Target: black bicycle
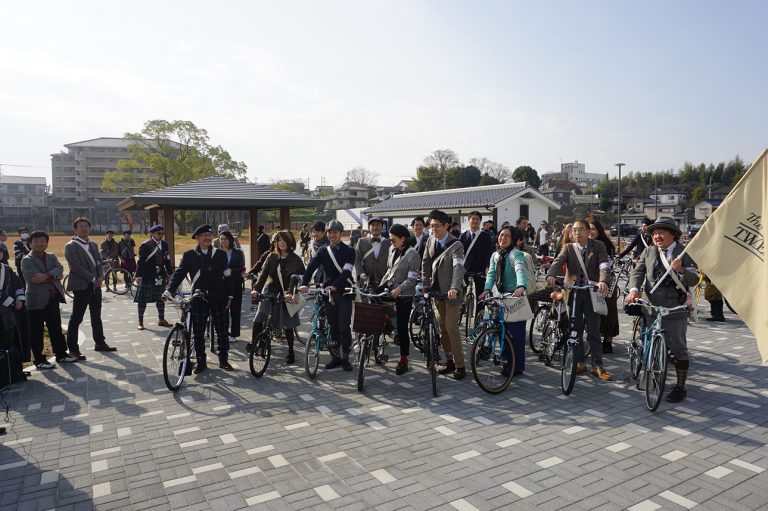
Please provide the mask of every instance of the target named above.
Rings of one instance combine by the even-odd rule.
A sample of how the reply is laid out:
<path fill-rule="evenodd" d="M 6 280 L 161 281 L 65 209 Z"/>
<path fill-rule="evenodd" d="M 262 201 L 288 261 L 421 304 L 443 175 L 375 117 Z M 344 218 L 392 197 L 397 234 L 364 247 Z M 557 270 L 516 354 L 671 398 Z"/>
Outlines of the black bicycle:
<path fill-rule="evenodd" d="M 359 336 L 357 340 L 359 348 L 357 364 L 358 370 L 358 381 L 357 388 L 359 392 L 363 391 L 365 372 L 372 360 L 377 364 L 384 364 L 388 359 L 386 352 L 386 347 L 388 343 L 386 335 L 392 332 L 392 319 L 394 315 L 394 310 L 392 304 L 385 304 L 380 302 L 389 297 L 389 291 L 385 290 L 380 293 L 370 293 L 364 289 L 357 289 L 358 294 L 363 298 L 367 299 L 369 303 L 358 302 L 354 303 L 353 329 Z"/>
<path fill-rule="evenodd" d="M 440 329 L 439 322 L 434 312 L 434 306 L 433 301 L 436 299 L 447 299 L 447 293 L 433 293 L 427 292 L 423 294 L 424 300 L 419 328 L 421 337 L 422 351 L 425 359 L 428 371 L 430 374 L 433 397 L 437 397 L 437 367 L 440 361 L 439 345 L 440 333 Z"/>
<path fill-rule="evenodd" d="M 270 310 L 269 315 L 261 331 L 253 335 L 249 350 L 249 365 L 251 373 L 257 378 L 262 376 L 265 372 L 268 366 L 271 356 L 273 333 L 273 317 L 272 313 L 275 303 L 281 303 L 282 298 L 271 294 L 265 293 L 256 298 L 260 302 L 267 302 L 270 306 Z"/>
<path fill-rule="evenodd" d="M 195 356 L 194 343 L 191 342 L 191 309 L 192 301 L 198 299 L 205 299 L 205 291 L 198 290 L 191 295 L 183 296 L 179 294 L 174 298 L 174 302 L 181 310 L 180 319 L 169 333 L 166 339 L 163 352 L 163 374 L 165 383 L 168 389 L 175 392 L 181 387 L 186 376 L 191 375 L 194 364 L 193 360 Z"/>

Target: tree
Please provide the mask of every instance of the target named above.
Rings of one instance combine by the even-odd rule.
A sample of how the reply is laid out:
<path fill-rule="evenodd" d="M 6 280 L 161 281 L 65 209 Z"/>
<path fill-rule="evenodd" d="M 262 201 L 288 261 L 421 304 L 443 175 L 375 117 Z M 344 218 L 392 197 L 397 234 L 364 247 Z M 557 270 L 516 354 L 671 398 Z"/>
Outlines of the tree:
<path fill-rule="evenodd" d="M 497 182 L 493 184 L 504 182 L 512 178 L 512 172 L 506 165 L 492 161 L 485 157 L 480 158 L 473 158 L 468 161 L 468 165 L 478 168 L 482 174 L 487 175 Z"/>
<path fill-rule="evenodd" d="M 443 180 L 441 188 L 443 189 L 447 188 L 448 174 L 449 169 L 459 167 L 461 163 L 457 154 L 452 149 L 439 149 L 434 151 L 424 159 L 425 166 L 435 168 L 440 174 Z"/>
<path fill-rule="evenodd" d="M 246 163 L 233 160 L 228 152 L 220 146 L 211 146 L 206 129 L 199 128 L 190 121 L 180 121 L 152 120 L 146 122 L 140 133 L 126 133 L 125 138 L 132 141 L 128 146 L 129 158 L 118 162 L 116 170 L 105 173 L 102 188 L 108 191 L 120 190 L 129 193 L 136 193 L 175 185 L 198 179 L 216 176 L 234 178 L 244 178 L 247 168 Z M 178 211 L 178 221 L 182 233 L 186 232 L 186 212 Z"/>
<path fill-rule="evenodd" d="M 534 188 L 538 189 L 541 183 L 541 179 L 540 179 L 536 170 L 531 167 L 526 165 L 517 167 L 512 174 L 512 179 L 516 182 L 520 182 L 524 181 Z"/>
<path fill-rule="evenodd" d="M 363 167 L 355 167 L 347 171 L 344 183 L 356 183 L 366 187 L 375 186 L 378 178 L 378 174 Z"/>
<path fill-rule="evenodd" d="M 421 166 L 417 169 L 416 176 L 413 181 L 413 186 L 419 191 L 426 191 L 442 189 L 443 181 L 443 177 L 439 170 L 435 167 Z"/>
<path fill-rule="evenodd" d="M 482 177 L 482 175 L 479 169 L 473 166 L 468 166 L 466 167 L 460 167 L 450 170 L 450 184 L 449 188 L 454 188 L 456 187 L 461 188 L 478 186 Z"/>

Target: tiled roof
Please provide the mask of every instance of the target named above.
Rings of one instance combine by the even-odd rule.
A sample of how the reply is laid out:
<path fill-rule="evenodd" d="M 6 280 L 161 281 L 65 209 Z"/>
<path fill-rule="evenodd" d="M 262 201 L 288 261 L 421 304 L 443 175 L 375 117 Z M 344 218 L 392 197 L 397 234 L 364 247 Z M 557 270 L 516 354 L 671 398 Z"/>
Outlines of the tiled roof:
<path fill-rule="evenodd" d="M 311 198 L 305 195 L 272 188 L 268 186 L 255 184 L 244 181 L 220 177 L 213 177 L 193 181 L 161 189 L 134 195 L 122 201 L 118 207 L 125 209 L 148 206 L 154 204 L 176 206 L 192 209 L 205 209 L 210 208 L 229 209 L 253 207 L 258 208 L 278 208 L 282 206 L 297 207 L 315 207 L 323 205 L 326 199 Z"/>

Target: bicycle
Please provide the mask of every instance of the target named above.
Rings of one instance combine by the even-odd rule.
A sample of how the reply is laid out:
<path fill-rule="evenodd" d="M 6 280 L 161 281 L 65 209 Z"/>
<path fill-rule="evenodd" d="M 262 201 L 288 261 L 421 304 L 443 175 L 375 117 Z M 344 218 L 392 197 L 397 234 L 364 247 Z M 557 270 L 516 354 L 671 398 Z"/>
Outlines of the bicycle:
<path fill-rule="evenodd" d="M 440 329 L 439 322 L 435 316 L 433 303 L 434 299 L 447 299 L 447 293 L 431 293 L 428 291 L 423 294 L 424 303 L 422 309 L 421 320 L 419 328 L 421 335 L 422 353 L 426 361 L 427 369 L 430 374 L 433 397 L 437 397 L 437 369 L 440 359 L 439 349 Z"/>
<path fill-rule="evenodd" d="M 421 324 L 424 311 L 423 282 L 419 279 L 417 282 L 411 310 L 409 317 L 408 325 L 410 338 L 413 344 L 419 351 L 423 352 L 423 344 L 421 334 Z"/>
<path fill-rule="evenodd" d="M 459 323 L 464 325 L 464 338 L 468 339 L 473 330 L 475 321 L 477 314 L 477 297 L 475 281 L 475 277 L 483 276 L 482 273 L 474 272 L 467 272 L 464 277 L 467 287 L 466 295 L 461 307 L 459 318 Z"/>
<path fill-rule="evenodd" d="M 673 312 L 687 309 L 687 305 L 680 305 L 671 308 L 655 306 L 645 300 L 639 299 L 634 303 L 626 306 L 625 311 L 630 315 L 638 316 L 637 322 L 641 322 L 641 328 L 634 332 L 628 348 L 630 360 L 630 372 L 636 383 L 637 389 L 641 385 L 638 379 L 640 371 L 644 369 L 644 378 L 645 400 L 646 406 L 651 413 L 656 411 L 662 399 L 665 386 L 668 367 L 667 362 L 668 354 L 664 335 L 665 331 L 662 327 L 662 318 Z M 648 315 L 655 315 L 654 321 L 648 323 L 643 309 L 649 311 Z"/>
<path fill-rule="evenodd" d="M 330 347 L 330 341 L 329 326 L 326 315 L 326 300 L 330 293 L 324 293 L 320 288 L 320 284 L 313 284 L 307 296 L 314 295 L 313 313 L 311 318 L 312 328 L 311 332 L 306 344 L 305 353 L 305 373 L 310 380 L 316 377 L 319 364 L 321 351 L 329 351 Z"/>
<path fill-rule="evenodd" d="M 612 296 L 618 287 L 620 293 L 625 291 L 629 284 L 629 277 L 633 267 L 632 260 L 629 258 L 620 258 L 616 256 L 613 261 L 613 273 L 611 286 L 609 286 L 609 290 L 606 296 Z"/>
<path fill-rule="evenodd" d="M 515 366 L 515 355 L 511 340 L 507 337 L 504 320 L 505 309 L 503 300 L 513 297 L 512 292 L 494 297 L 492 296 L 482 300 L 487 312 L 483 320 L 484 329 L 478 333 L 471 351 L 471 367 L 474 379 L 481 389 L 490 394 L 498 394 L 507 389 L 512 380 Z M 527 300 L 526 296 L 520 299 Z"/>
<path fill-rule="evenodd" d="M 262 330 L 252 337 L 249 352 L 249 365 L 251 373 L 258 378 L 264 374 L 268 366 L 271 356 L 273 333 L 272 318 L 273 320 L 272 312 L 275 302 L 280 303 L 281 299 L 275 295 L 264 293 L 257 298 L 257 302 L 269 302 L 270 306 L 270 310 L 269 315 L 263 326 Z"/>
<path fill-rule="evenodd" d="M 194 345 L 191 341 L 191 309 L 192 301 L 196 299 L 205 299 L 205 293 L 199 290 L 191 295 L 185 295 L 177 294 L 173 301 L 179 308 L 181 312 L 179 321 L 174 326 L 167 336 L 163 351 L 163 374 L 165 383 L 168 389 L 174 392 L 182 386 L 185 376 L 191 375 L 194 363 L 192 359 L 195 354 Z"/>
<path fill-rule="evenodd" d="M 133 286 L 133 275 L 125 269 L 114 266 L 112 260 L 107 259 L 102 262 L 104 272 L 103 284 L 108 292 L 114 293 L 118 295 L 123 295 L 129 292 L 134 293 Z M 74 293 L 67 290 L 67 285 L 69 274 L 62 279 L 62 285 L 65 290 L 65 294 L 70 298 L 74 298 Z M 124 288 L 119 288 L 118 283 L 121 279 L 125 284 Z"/>
<path fill-rule="evenodd" d="M 394 312 L 391 304 L 387 305 L 379 302 L 389 297 L 389 291 L 385 290 L 380 293 L 370 293 L 363 289 L 358 289 L 357 293 L 362 297 L 373 302 L 371 303 L 356 302 L 354 306 L 353 321 L 353 330 L 359 334 L 358 341 L 359 349 L 357 362 L 358 372 L 357 388 L 359 392 L 363 391 L 365 372 L 370 363 L 372 353 L 377 364 L 384 364 L 389 359 L 386 354 L 387 340 L 387 334 L 393 332 L 392 323 Z"/>

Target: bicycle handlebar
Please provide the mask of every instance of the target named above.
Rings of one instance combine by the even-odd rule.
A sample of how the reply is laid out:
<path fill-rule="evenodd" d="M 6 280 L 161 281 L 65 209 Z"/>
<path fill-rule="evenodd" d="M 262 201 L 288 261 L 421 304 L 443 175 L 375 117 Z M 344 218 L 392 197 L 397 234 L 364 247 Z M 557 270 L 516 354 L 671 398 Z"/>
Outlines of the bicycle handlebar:
<path fill-rule="evenodd" d="M 632 303 L 647 307 L 649 308 L 663 317 L 677 311 L 685 309 L 686 310 L 688 309 L 688 305 L 684 304 L 673 307 L 656 306 L 649 302 L 642 299 L 638 299 Z"/>

